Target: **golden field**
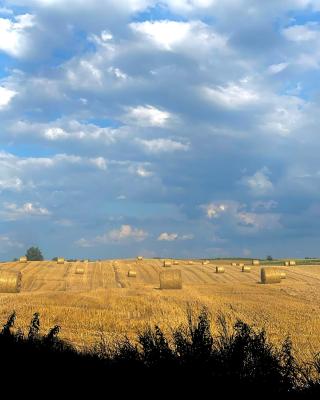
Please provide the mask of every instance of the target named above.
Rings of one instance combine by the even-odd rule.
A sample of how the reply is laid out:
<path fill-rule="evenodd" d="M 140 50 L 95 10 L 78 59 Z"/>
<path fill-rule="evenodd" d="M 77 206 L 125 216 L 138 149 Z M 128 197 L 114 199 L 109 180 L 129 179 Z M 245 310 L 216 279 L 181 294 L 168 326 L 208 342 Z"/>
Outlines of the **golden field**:
<path fill-rule="evenodd" d="M 154 259 L 141 260 L 110 260 L 99 262 L 79 262 L 59 264 L 53 261 L 18 263 L 20 262 L 0 263 L 0 270 L 5 269 L 23 272 L 22 291 L 16 294 L 0 293 L 0 324 L 4 323 L 11 312 L 15 310 L 18 316 L 17 325 L 26 330 L 33 313 L 38 311 L 41 316 L 41 327 L 44 332 L 57 323 L 62 326 L 61 337 L 68 340 L 80 347 L 95 344 L 102 335 L 111 341 L 125 334 L 132 337 L 148 323 L 158 324 L 169 333 L 171 328 L 186 322 L 186 311 L 188 302 L 196 309 L 203 305 L 207 306 L 212 316 L 213 322 L 219 312 L 223 312 L 231 323 L 239 318 L 257 328 L 265 328 L 271 341 L 278 345 L 288 334 L 292 339 L 297 356 L 301 359 L 308 360 L 313 353 L 320 351 L 320 266 L 279 266 L 280 270 L 286 272 L 286 277 L 280 284 L 268 285 L 260 284 L 260 266 L 253 266 L 250 273 L 241 272 L 241 266 L 231 266 L 228 261 L 211 262 L 206 265 L 196 261 L 191 264 L 183 260 L 171 267 L 182 271 L 183 290 L 159 290 L 159 272 L 163 270 L 163 261 Z M 225 274 L 215 274 L 216 265 L 225 266 Z M 134 269 L 137 273 L 136 277 L 128 277 L 128 269 Z M 75 274 L 77 267 L 84 267 L 84 274 Z"/>

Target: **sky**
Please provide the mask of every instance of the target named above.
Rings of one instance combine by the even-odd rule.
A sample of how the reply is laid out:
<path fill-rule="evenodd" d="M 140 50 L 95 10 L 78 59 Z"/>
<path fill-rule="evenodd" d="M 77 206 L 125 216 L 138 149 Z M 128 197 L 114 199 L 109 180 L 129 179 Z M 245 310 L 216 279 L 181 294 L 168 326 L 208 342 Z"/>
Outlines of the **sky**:
<path fill-rule="evenodd" d="M 320 78 L 320 0 L 67 0 L 2 0 L 0 7 L 0 261 L 23 255 L 29 246 L 39 246 L 46 258 L 61 256 L 69 258 L 116 258 L 143 255 L 147 257 L 292 257 L 319 257 L 320 225 Z"/>

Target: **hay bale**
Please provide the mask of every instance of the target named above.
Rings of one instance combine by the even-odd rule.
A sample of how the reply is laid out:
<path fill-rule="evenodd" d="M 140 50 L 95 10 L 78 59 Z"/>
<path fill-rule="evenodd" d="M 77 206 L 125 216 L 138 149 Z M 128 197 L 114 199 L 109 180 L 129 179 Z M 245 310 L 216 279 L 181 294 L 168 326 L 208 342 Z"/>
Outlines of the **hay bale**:
<path fill-rule="evenodd" d="M 193 265 L 195 263 L 193 261 L 189 260 L 188 263 L 188 265 Z"/>
<path fill-rule="evenodd" d="M 272 268 L 268 267 L 270 268 L 262 268 L 261 271 L 261 283 L 266 284 L 280 283 L 281 281 L 281 271 L 277 270 L 279 269 Z"/>
<path fill-rule="evenodd" d="M 160 272 L 159 276 L 160 284 L 160 289 L 182 289 L 182 279 L 181 270 L 172 269 L 171 270 L 165 271 Z"/>
<path fill-rule="evenodd" d="M 63 258 L 58 258 L 57 260 L 57 264 L 64 264 L 65 263 L 65 259 Z"/>
<path fill-rule="evenodd" d="M 143 258 L 142 256 L 138 256 L 137 259 L 138 260 L 140 261 L 144 259 Z"/>
<path fill-rule="evenodd" d="M 241 271 L 244 272 L 251 272 L 251 267 L 249 266 L 242 266 L 242 267 Z"/>
<path fill-rule="evenodd" d="M 205 259 L 202 263 L 202 265 L 206 265 L 210 264 L 210 261 L 206 260 Z"/>
<path fill-rule="evenodd" d="M 22 276 L 21 272 L 5 270 L 1 270 L 0 273 L 0 292 L 3 293 L 16 293 L 20 292 L 22 283 Z"/>
<path fill-rule="evenodd" d="M 171 267 L 172 263 L 170 260 L 164 260 L 163 263 L 163 267 Z"/>
<path fill-rule="evenodd" d="M 295 266 L 296 265 L 296 261 L 294 260 L 289 260 L 289 266 Z"/>
<path fill-rule="evenodd" d="M 241 267 L 244 267 L 245 264 L 243 263 L 239 263 L 240 268 Z"/>
<path fill-rule="evenodd" d="M 75 274 L 83 274 L 85 273 L 85 269 L 81 266 L 77 266 L 75 270 Z"/>
<path fill-rule="evenodd" d="M 86 259 L 82 261 L 85 263 L 88 263 L 89 261 L 90 260 Z"/>
<path fill-rule="evenodd" d="M 260 261 L 258 260 L 252 260 L 252 265 L 257 266 L 261 265 L 260 264 Z"/>
<path fill-rule="evenodd" d="M 19 262 L 22 263 L 27 263 L 27 261 L 28 261 L 26 256 L 23 256 L 19 258 Z"/>
<path fill-rule="evenodd" d="M 289 266 L 289 261 L 285 261 L 284 264 L 285 266 Z"/>
<path fill-rule="evenodd" d="M 237 266 L 237 263 L 233 262 L 232 261 L 231 266 Z"/>
<path fill-rule="evenodd" d="M 216 273 L 224 273 L 225 272 L 225 268 L 221 266 L 216 266 Z"/>
<path fill-rule="evenodd" d="M 174 260 L 173 263 L 173 265 L 179 265 L 179 261 L 178 260 Z"/>
<path fill-rule="evenodd" d="M 286 272 L 282 272 L 281 270 L 280 275 L 281 279 L 286 279 Z"/>
<path fill-rule="evenodd" d="M 136 277 L 137 276 L 137 272 L 133 270 L 129 270 L 128 273 L 128 277 Z"/>

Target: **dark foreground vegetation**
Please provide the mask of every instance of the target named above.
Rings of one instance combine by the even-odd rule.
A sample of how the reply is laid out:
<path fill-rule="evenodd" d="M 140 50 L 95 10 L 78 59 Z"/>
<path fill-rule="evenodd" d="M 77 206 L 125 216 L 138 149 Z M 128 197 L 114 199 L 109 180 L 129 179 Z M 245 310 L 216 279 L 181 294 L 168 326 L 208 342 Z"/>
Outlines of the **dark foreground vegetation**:
<path fill-rule="evenodd" d="M 7 387 L 13 395 L 22 389 L 24 393 L 31 390 L 34 395 L 44 384 L 47 390 L 43 393 L 60 395 L 69 391 L 73 393 L 91 393 L 102 391 L 100 397 L 107 398 L 116 393 L 120 397 L 131 394 L 152 398 L 160 395 L 169 398 L 194 395 L 209 398 L 225 398 L 229 395 L 262 398 L 269 397 L 287 399 L 320 398 L 320 357 L 315 356 L 314 362 L 307 365 L 298 365 L 292 354 L 292 346 L 289 339 L 285 340 L 281 349 L 277 349 L 268 342 L 264 331 L 256 331 L 241 321 L 236 322 L 232 329 L 228 329 L 225 319 L 221 314 L 217 319 L 219 334 L 214 338 L 211 333 L 208 312 L 204 309 L 195 317 L 188 310 L 188 323 L 177 330 L 173 330 L 169 340 L 159 327 L 148 327 L 137 336 L 137 341 L 133 342 L 125 338 L 112 345 L 103 340 L 91 349 L 79 352 L 72 345 L 58 338 L 60 327 L 55 325 L 47 334 L 41 336 L 39 314 L 34 314 L 28 332 L 25 333 L 15 327 L 16 314 L 11 315 L 0 333 L 1 375 L 2 394 Z"/>

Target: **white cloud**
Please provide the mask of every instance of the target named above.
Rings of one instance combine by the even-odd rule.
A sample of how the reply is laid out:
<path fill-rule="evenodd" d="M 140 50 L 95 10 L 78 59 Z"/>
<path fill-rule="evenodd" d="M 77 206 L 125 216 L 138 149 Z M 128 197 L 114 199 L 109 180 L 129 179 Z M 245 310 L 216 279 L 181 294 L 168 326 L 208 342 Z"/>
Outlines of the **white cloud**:
<path fill-rule="evenodd" d="M 316 29 L 320 29 L 319 28 L 318 24 L 310 23 L 309 24 L 303 25 L 295 25 L 284 29 L 283 32 L 284 36 L 289 40 L 296 42 L 306 42 L 318 39 L 319 37 L 319 31 Z"/>
<path fill-rule="evenodd" d="M 174 233 L 170 233 L 164 232 L 160 234 L 157 240 L 162 241 L 174 241 L 178 238 L 178 234 Z"/>
<path fill-rule="evenodd" d="M 228 108 L 236 108 L 249 105 L 259 101 L 259 94 L 251 89 L 233 83 L 229 83 L 229 84 L 225 86 L 209 87 L 204 87 L 201 89 L 203 94 L 205 98 L 215 103 Z"/>
<path fill-rule="evenodd" d="M 136 23 L 131 23 L 131 28 L 135 31 L 143 34 L 160 47 L 167 50 L 172 50 L 173 46 L 182 41 L 186 38 L 190 31 L 191 27 L 190 23 L 186 22 L 182 22 L 165 20 L 159 21 L 147 21 Z"/>
<path fill-rule="evenodd" d="M 198 57 L 202 55 L 207 55 L 212 50 L 226 50 L 228 38 L 225 36 L 214 31 L 212 27 L 199 20 L 185 22 L 181 21 L 163 20 L 159 20 L 155 21 L 148 21 L 133 23 L 131 25 L 132 30 L 139 34 L 153 45 L 162 50 L 172 52 L 185 54 L 192 58 Z"/>
<path fill-rule="evenodd" d="M 16 57 L 23 57 L 26 53 L 30 45 L 26 35 L 26 31 L 34 26 L 34 16 L 29 14 L 15 16 L 14 20 L 4 18 L 0 18 L 0 50 L 4 51 L 10 55 Z"/>
<path fill-rule="evenodd" d="M 44 133 L 44 137 L 50 140 L 55 141 L 53 140 L 63 139 L 69 136 L 68 135 L 63 129 L 62 129 L 58 127 L 53 127 L 51 128 L 45 129 Z"/>
<path fill-rule="evenodd" d="M 204 209 L 208 218 L 210 219 L 214 218 L 218 218 L 220 215 L 226 211 L 228 207 L 226 204 L 220 203 L 211 203 L 201 207 L 204 208 Z"/>
<path fill-rule="evenodd" d="M 23 187 L 23 183 L 21 179 L 17 177 L 11 177 L 13 178 L 4 179 L 0 179 L 0 193 L 1 191 L 2 190 L 6 190 L 21 191 Z"/>
<path fill-rule="evenodd" d="M 128 123 L 133 124 L 138 126 L 147 127 L 149 126 L 154 127 L 161 127 L 165 125 L 168 121 L 170 117 L 170 113 L 166 111 L 162 110 L 150 105 L 140 106 L 130 108 L 124 118 Z"/>
<path fill-rule="evenodd" d="M 261 214 L 250 212 L 238 212 L 235 218 L 239 227 L 244 229 L 253 231 L 270 230 L 281 229 L 280 219 L 280 215 L 273 213 L 267 213 Z"/>
<path fill-rule="evenodd" d="M 137 167 L 135 171 L 138 176 L 143 177 L 143 178 L 152 176 L 153 174 L 152 172 L 145 169 L 144 167 L 140 166 L 138 167 Z"/>
<path fill-rule="evenodd" d="M 182 143 L 171 139 L 166 139 L 161 138 L 157 139 L 146 140 L 142 139 L 137 139 L 137 143 L 141 144 L 144 150 L 149 153 L 161 153 L 166 152 L 185 151 L 189 150 L 189 144 Z"/>
<path fill-rule="evenodd" d="M 38 204 L 30 203 L 32 202 L 28 202 L 20 206 L 14 203 L 6 203 L 4 204 L 4 208 L 2 212 L 0 212 L 6 220 L 17 220 L 23 218 L 25 218 L 31 216 L 48 216 L 51 214 L 47 208 L 42 207 Z"/>
<path fill-rule="evenodd" d="M 289 63 L 283 62 L 284 63 L 274 64 L 270 65 L 268 68 L 268 73 L 272 75 L 275 75 L 283 71 L 288 67 Z"/>
<path fill-rule="evenodd" d="M 13 97 L 18 93 L 14 91 L 1 86 L 0 87 L 0 110 L 7 106 L 11 101 Z"/>
<path fill-rule="evenodd" d="M 266 167 L 263 167 L 263 168 L 254 173 L 252 176 L 247 176 L 242 179 L 242 183 L 246 185 L 254 195 L 261 195 L 270 194 L 270 193 L 273 189 L 274 188 L 272 183 L 268 176 L 270 172 L 269 171 Z"/>
<path fill-rule="evenodd" d="M 96 236 L 96 237 L 92 239 L 88 239 L 82 238 L 74 243 L 80 247 L 93 247 L 105 244 L 117 242 L 130 241 L 134 241 L 139 242 L 143 241 L 148 237 L 148 233 L 142 229 L 136 228 L 125 224 L 118 229 L 114 229 L 100 236 Z"/>
<path fill-rule="evenodd" d="M 194 239 L 194 235 L 192 234 L 185 234 L 181 235 L 181 236 L 176 233 L 172 233 L 164 232 L 160 234 L 157 239 L 159 241 L 166 241 L 185 240 L 192 240 Z"/>

